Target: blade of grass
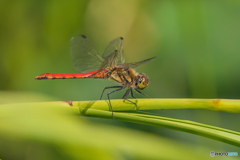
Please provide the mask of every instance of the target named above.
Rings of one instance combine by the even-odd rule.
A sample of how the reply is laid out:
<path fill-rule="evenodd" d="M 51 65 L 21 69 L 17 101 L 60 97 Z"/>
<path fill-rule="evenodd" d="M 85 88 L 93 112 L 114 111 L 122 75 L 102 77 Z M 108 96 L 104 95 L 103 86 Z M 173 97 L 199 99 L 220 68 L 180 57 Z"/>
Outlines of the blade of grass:
<path fill-rule="evenodd" d="M 205 137 L 216 140 L 236 146 L 240 147 L 240 133 L 238 132 L 233 131 L 221 128 L 203 124 L 191 121 L 182 120 L 157 116 L 148 115 L 133 113 L 124 113 L 114 112 L 114 117 L 115 115 L 116 120 L 120 120 L 124 121 L 149 125 L 171 129 L 189 133 Z M 97 110 L 95 109 L 90 109 L 84 110 L 84 113 L 80 108 L 80 111 L 83 115 L 90 116 L 106 118 L 112 118 L 112 113 L 108 111 Z"/>
<path fill-rule="evenodd" d="M 0 105 L 0 138 L 6 139 L 7 138 L 17 141 L 23 141 L 21 142 L 30 141 L 39 144 L 44 144 L 56 147 L 61 154 L 70 156 L 73 159 L 148 159 L 211 159 L 207 150 L 199 152 L 187 144 L 181 143 L 152 135 L 152 134 L 143 133 L 117 127 L 93 123 L 86 121 L 82 118 L 80 119 L 75 113 L 79 113 L 79 107 L 69 107 L 68 103 L 56 102 L 47 102 L 45 103 L 36 103 L 16 104 Z M 111 116 L 111 112 L 105 111 L 101 111 L 108 114 Z"/>
<path fill-rule="evenodd" d="M 129 113 L 131 111 L 136 111 L 136 106 L 126 102 L 122 100 L 112 100 L 112 105 L 114 110 L 128 111 L 128 112 L 114 112 L 114 115 L 117 120 L 121 120 L 130 122 L 167 128 L 185 132 L 194 134 L 217 140 L 223 142 L 234 145 L 240 147 L 240 133 L 238 132 L 212 126 L 194 122 L 163 117 L 151 115 L 147 115 L 142 113 L 135 113 L 137 112 Z M 218 100 L 190 99 L 137 99 L 137 104 L 141 107 L 140 110 L 169 109 L 187 109 L 187 108 L 219 110 L 224 111 L 235 112 L 235 113 L 239 112 L 239 100 Z M 106 101 L 71 101 L 67 102 L 53 102 L 41 103 L 41 105 L 46 106 L 52 105 L 56 104 L 60 106 L 71 106 L 72 110 L 76 113 L 81 113 L 82 115 L 99 117 L 106 118 L 112 118 L 112 114 L 109 110 L 108 102 Z"/>
<path fill-rule="evenodd" d="M 141 108 L 137 110 L 151 110 L 170 109 L 205 109 L 209 110 L 220 111 L 236 113 L 240 113 L 240 100 L 218 99 L 132 99 L 130 100 L 134 102 Z M 86 109 L 90 108 L 92 109 L 105 110 L 109 110 L 109 106 L 108 101 L 104 100 L 101 100 L 97 101 L 75 101 L 71 104 L 75 107 L 80 107 Z M 127 101 L 121 100 L 111 100 L 112 107 L 114 111 L 137 111 L 136 106 L 133 104 Z"/>

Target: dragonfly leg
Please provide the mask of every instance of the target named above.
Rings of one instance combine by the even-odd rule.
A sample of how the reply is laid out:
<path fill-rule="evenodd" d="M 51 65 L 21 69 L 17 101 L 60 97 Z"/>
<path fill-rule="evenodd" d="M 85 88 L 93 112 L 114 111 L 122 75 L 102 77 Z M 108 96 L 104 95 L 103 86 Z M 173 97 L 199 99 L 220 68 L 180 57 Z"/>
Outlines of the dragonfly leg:
<path fill-rule="evenodd" d="M 105 89 L 116 88 L 120 88 L 124 86 L 108 86 L 110 87 L 105 87 L 101 95 L 100 100 L 102 99 L 103 94 L 105 90 Z"/>
<path fill-rule="evenodd" d="M 133 96 L 133 92 L 131 87 L 131 96 L 135 99 L 137 99 Z"/>
<path fill-rule="evenodd" d="M 149 96 L 143 93 L 136 89 L 135 89 L 137 92 L 149 98 Z"/>
<path fill-rule="evenodd" d="M 140 108 L 136 103 L 131 101 L 128 99 L 127 98 L 127 97 L 129 93 L 132 89 L 133 88 L 129 88 L 125 93 L 123 97 L 123 99 L 124 99 L 134 104 L 135 104 L 138 109 Z"/>
<path fill-rule="evenodd" d="M 113 119 L 115 119 L 113 113 L 112 105 L 111 104 L 109 95 L 117 91 L 119 91 L 126 88 L 126 86 L 121 86 L 121 88 L 119 88 L 110 92 L 106 95 L 108 95 L 108 98 L 110 106 L 112 113 Z M 115 88 L 117 88 L 116 85 Z"/>

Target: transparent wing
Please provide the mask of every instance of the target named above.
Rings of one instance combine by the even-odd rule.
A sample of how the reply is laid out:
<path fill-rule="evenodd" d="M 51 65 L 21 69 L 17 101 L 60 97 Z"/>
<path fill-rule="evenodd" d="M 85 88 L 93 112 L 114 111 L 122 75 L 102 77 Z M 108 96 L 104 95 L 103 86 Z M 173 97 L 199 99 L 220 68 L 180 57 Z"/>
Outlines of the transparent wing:
<path fill-rule="evenodd" d="M 139 62 L 127 63 L 125 65 L 130 68 L 134 68 L 140 65 L 150 61 L 156 58 L 157 57 L 152 57 L 154 58 L 150 58 Z"/>
<path fill-rule="evenodd" d="M 125 62 L 124 47 L 123 49 L 124 45 L 124 41 L 122 37 L 119 37 L 111 41 L 104 51 L 103 55 L 101 56 L 105 59 L 107 59 L 109 56 L 110 55 L 117 50 L 116 58 L 114 60 L 115 65 L 124 64 Z"/>
<path fill-rule="evenodd" d="M 76 70 L 81 73 L 85 72 L 92 71 L 96 70 L 100 68 L 104 60 L 98 53 L 93 46 L 86 36 L 82 35 L 77 35 L 71 39 L 71 46 L 70 48 L 71 56 L 73 60 L 73 65 Z"/>
<path fill-rule="evenodd" d="M 107 67 L 114 66 L 115 65 L 115 61 L 117 57 L 118 53 L 118 52 L 116 49 L 115 51 L 111 53 L 108 57 L 106 57 L 104 62 L 102 63 L 101 68 L 102 69 Z"/>

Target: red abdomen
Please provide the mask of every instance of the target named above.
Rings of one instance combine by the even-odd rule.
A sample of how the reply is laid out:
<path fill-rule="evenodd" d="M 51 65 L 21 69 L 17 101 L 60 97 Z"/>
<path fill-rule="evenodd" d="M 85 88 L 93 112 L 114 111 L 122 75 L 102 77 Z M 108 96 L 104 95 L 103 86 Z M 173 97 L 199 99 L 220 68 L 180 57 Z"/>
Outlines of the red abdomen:
<path fill-rule="evenodd" d="M 69 79 L 82 78 L 86 78 L 95 77 L 92 75 L 96 73 L 100 70 L 96 70 L 96 71 L 84 73 L 74 74 L 68 74 L 52 73 L 48 73 L 42 74 L 38 76 L 37 76 L 34 78 L 38 80 L 49 79 Z"/>

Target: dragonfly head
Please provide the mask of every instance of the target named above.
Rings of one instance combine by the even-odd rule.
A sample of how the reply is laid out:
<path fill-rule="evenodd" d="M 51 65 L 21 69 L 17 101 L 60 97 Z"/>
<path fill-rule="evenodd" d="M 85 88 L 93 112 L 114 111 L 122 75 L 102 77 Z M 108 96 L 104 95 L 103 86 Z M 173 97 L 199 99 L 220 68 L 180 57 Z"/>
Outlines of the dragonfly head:
<path fill-rule="evenodd" d="M 149 86 L 149 79 L 145 74 L 141 73 L 137 76 L 136 84 L 137 85 L 135 85 L 137 89 L 142 90 Z"/>

